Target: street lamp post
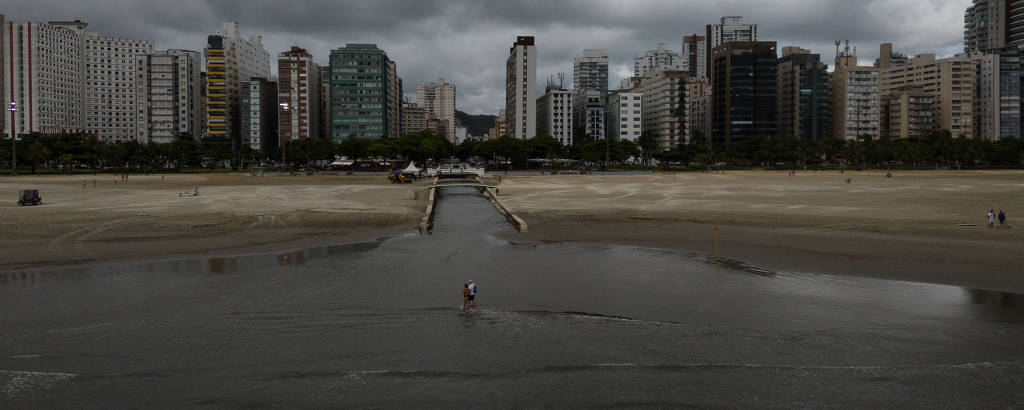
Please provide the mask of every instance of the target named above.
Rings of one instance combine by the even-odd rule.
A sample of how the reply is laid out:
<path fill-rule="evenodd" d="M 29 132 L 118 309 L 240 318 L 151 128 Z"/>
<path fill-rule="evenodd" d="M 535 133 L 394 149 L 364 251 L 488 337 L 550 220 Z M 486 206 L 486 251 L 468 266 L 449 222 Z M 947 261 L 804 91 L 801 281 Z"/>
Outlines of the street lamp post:
<path fill-rule="evenodd" d="M 16 177 L 16 149 L 15 114 L 17 110 L 16 103 L 17 102 L 11 101 L 9 110 L 11 113 L 11 121 L 10 125 L 11 131 L 11 152 L 12 156 L 11 163 L 11 175 Z"/>

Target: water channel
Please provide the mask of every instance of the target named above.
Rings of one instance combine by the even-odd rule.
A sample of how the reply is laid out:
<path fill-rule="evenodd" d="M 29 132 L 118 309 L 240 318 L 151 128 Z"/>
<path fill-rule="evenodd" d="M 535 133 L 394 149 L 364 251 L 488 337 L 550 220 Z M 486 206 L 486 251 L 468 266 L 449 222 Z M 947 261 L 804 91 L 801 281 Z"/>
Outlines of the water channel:
<path fill-rule="evenodd" d="M 0 408 L 242 407 L 512 407 L 535 406 L 656 408 L 690 406 L 763 407 L 1012 407 L 1024 401 L 1024 296 L 936 285 L 766 270 L 704 255 L 644 248 L 569 244 L 536 246 L 511 245 L 492 236 L 498 230 L 513 229 L 474 188 L 443 188 L 432 235 L 413 233 L 369 243 L 326 247 L 276 254 L 79 266 L 0 273 Z M 479 307 L 469 314 L 460 311 L 462 283 L 470 278 L 480 284 Z"/>

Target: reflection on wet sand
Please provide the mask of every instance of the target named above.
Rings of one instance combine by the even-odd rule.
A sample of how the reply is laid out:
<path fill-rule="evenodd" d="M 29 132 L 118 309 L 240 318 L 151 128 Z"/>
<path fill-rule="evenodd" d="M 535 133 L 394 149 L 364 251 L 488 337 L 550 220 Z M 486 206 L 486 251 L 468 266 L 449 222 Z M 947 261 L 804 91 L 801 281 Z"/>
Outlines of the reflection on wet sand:
<path fill-rule="evenodd" d="M 1017 311 L 1024 310 L 1024 295 L 1012 293 L 977 289 L 964 289 L 971 302 L 978 305 L 987 305 Z"/>

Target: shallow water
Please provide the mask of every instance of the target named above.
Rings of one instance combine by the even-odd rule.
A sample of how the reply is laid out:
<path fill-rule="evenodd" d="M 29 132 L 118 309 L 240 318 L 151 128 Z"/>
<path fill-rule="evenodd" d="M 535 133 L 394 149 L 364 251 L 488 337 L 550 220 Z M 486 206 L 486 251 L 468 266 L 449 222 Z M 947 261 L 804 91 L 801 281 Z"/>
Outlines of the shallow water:
<path fill-rule="evenodd" d="M 0 407 L 395 407 L 513 407 L 550 405 L 572 407 L 1006 407 L 1024 404 L 1024 296 L 946 286 L 763 270 L 740 262 L 681 252 L 627 247 L 578 245 L 514 246 L 494 238 L 491 233 L 511 227 L 474 188 L 444 188 L 431 235 L 410 234 L 371 243 L 309 249 L 278 254 L 72 267 L 0 273 Z M 469 315 L 460 311 L 462 283 L 470 278 L 480 283 L 479 307 Z"/>

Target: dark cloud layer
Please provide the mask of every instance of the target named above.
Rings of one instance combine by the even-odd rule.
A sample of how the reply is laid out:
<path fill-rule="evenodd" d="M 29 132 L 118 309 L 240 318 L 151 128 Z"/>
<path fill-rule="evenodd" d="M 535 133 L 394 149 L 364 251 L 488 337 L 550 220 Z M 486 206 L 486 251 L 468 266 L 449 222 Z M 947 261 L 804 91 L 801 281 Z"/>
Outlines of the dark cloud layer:
<path fill-rule="evenodd" d="M 524 0 L 520 1 L 366 0 L 332 1 L 210 0 L 137 1 L 125 0 L 0 0 L 0 9 L 8 19 L 42 21 L 78 18 L 88 22 L 93 31 L 156 41 L 158 49 L 175 48 L 202 50 L 207 35 L 216 31 L 223 21 L 239 21 L 245 34 L 260 34 L 272 56 L 294 44 L 309 49 L 321 64 L 326 64 L 330 51 L 347 43 L 375 42 L 397 61 L 407 97 L 413 98 L 415 85 L 443 77 L 457 85 L 458 109 L 473 113 L 494 113 L 504 102 L 504 61 L 516 35 L 535 35 L 540 56 L 537 72 L 540 86 L 550 76 L 566 72 L 566 82 L 571 82 L 571 59 L 587 48 L 605 48 L 611 57 L 611 88 L 632 71 L 632 58 L 662 42 L 678 52 L 683 35 L 703 33 L 705 26 L 726 15 L 743 15 L 746 21 L 759 24 L 761 40 L 777 40 L 780 46 L 796 45 L 813 50 L 829 63 L 834 56 L 833 40 L 848 39 L 858 48 L 858 57 L 866 63 L 877 57 L 879 42 L 890 42 L 907 55 L 930 52 L 945 56 L 961 51 L 963 12 L 971 0 L 722 0 L 718 1 L 674 0 L 629 1 L 625 0 Z"/>

